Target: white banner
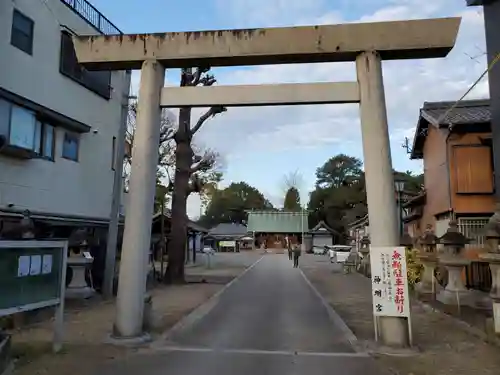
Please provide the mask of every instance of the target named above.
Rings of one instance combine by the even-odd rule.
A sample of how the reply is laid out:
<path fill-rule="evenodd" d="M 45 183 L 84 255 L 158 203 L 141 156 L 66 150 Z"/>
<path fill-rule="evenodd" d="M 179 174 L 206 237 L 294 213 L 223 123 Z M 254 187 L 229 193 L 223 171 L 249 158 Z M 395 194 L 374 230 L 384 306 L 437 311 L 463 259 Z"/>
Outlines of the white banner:
<path fill-rule="evenodd" d="M 410 310 L 408 285 L 406 261 L 406 253 L 404 247 L 370 247 L 370 254 L 372 290 L 373 306 L 374 316 L 410 317 Z"/>
<path fill-rule="evenodd" d="M 236 241 L 220 241 L 219 244 L 220 247 L 235 247 L 236 245 Z"/>

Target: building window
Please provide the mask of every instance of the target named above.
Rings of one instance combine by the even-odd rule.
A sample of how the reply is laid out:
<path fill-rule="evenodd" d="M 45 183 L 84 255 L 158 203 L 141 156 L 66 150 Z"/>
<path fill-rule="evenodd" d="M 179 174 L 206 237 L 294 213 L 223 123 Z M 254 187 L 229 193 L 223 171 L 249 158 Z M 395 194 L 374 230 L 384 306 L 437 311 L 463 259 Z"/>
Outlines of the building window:
<path fill-rule="evenodd" d="M 116 161 L 116 142 L 117 138 L 115 137 L 113 137 L 112 140 L 112 153 L 111 164 L 111 168 L 114 172 L 115 169 Z"/>
<path fill-rule="evenodd" d="M 13 15 L 11 33 L 11 44 L 21 50 L 32 56 L 33 50 L 34 22 L 29 18 L 17 10 L 14 10 Z"/>
<path fill-rule="evenodd" d="M 51 125 L 47 123 L 43 122 L 37 121 L 36 125 L 37 127 L 35 133 L 35 151 L 38 155 L 42 157 L 50 160 L 54 160 L 55 136 L 55 128 Z"/>
<path fill-rule="evenodd" d="M 61 73 L 106 99 L 110 99 L 111 89 L 111 71 L 89 71 L 82 67 L 78 62 L 71 35 L 64 30 L 61 34 L 60 69 Z"/>
<path fill-rule="evenodd" d="M 4 100 L 0 99 L 0 135 L 2 135 L 7 141 L 9 133 L 10 109 L 10 103 Z"/>
<path fill-rule="evenodd" d="M 38 121 L 35 113 L 24 108 L 12 104 L 4 100 L 0 100 L 0 134 L 5 136 L 7 141 L 7 145 L 26 150 L 31 151 L 38 156 L 52 160 L 54 156 L 55 134 L 55 130 L 53 126 L 44 122 Z"/>
<path fill-rule="evenodd" d="M 66 132 L 64 136 L 62 155 L 63 158 L 75 161 L 78 161 L 79 145 L 79 137 L 75 134 L 67 132 Z"/>
<path fill-rule="evenodd" d="M 35 151 L 36 118 L 34 113 L 23 108 L 12 105 L 10 122 L 9 143 L 10 145 L 29 150 Z"/>

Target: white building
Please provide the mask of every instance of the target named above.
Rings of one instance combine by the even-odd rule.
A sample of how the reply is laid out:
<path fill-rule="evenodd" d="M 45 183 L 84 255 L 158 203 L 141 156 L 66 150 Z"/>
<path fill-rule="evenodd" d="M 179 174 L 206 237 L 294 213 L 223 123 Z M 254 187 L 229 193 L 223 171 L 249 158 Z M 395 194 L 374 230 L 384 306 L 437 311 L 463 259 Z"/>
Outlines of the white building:
<path fill-rule="evenodd" d="M 28 209 L 34 215 L 70 220 L 95 221 L 106 221 L 110 214 L 117 138 L 122 117 L 122 102 L 124 93 L 129 93 L 124 72 L 88 72 L 77 65 L 70 34 L 121 33 L 116 27 L 85 0 L 1 0 L 0 5 L 0 135 L 5 136 L 6 144 L 0 151 L 0 217 Z"/>

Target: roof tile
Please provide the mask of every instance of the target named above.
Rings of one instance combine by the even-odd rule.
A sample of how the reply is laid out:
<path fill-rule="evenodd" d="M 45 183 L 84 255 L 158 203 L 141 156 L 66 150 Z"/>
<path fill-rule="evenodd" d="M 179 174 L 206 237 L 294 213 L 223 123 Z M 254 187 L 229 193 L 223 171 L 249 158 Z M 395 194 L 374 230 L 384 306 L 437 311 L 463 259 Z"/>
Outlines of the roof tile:
<path fill-rule="evenodd" d="M 454 102 L 444 102 L 424 103 L 424 107 L 422 109 L 423 115 L 426 115 L 432 119 L 433 119 L 436 126 L 439 119 L 439 125 L 473 124 L 476 123 L 486 123 L 491 121 L 491 114 L 489 100 L 470 100 L 466 101 L 463 101 L 450 111 L 449 110 L 454 104 Z"/>

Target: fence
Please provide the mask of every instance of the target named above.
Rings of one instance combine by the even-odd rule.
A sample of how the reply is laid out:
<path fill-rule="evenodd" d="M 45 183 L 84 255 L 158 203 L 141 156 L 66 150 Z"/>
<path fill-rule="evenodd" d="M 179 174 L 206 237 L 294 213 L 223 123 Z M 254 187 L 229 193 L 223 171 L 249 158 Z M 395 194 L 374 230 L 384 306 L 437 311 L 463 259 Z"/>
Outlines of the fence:
<path fill-rule="evenodd" d="M 464 236 L 468 238 L 470 242 L 465 246 L 469 251 L 469 255 L 473 256 L 482 250 L 486 245 L 486 241 L 484 228 L 490 218 L 486 217 L 472 217 L 470 218 L 459 218 L 458 221 L 459 230 Z M 488 263 L 484 262 L 473 261 L 470 265 L 466 267 L 465 276 L 466 274 L 466 284 L 467 288 L 478 290 L 485 292 L 489 292 L 492 285 L 492 278 Z"/>
<path fill-rule="evenodd" d="M 464 236 L 468 238 L 470 242 L 466 246 L 466 248 L 477 248 L 485 246 L 485 236 L 484 227 L 488 222 L 489 218 L 485 217 L 478 217 L 474 218 L 459 218 L 458 221 L 459 230 Z"/>
<path fill-rule="evenodd" d="M 103 34 L 107 35 L 116 34 L 122 34 L 122 32 L 110 21 L 103 15 L 91 4 L 85 0 L 60 0 L 79 15 L 92 26 Z"/>
<path fill-rule="evenodd" d="M 472 262 L 466 269 L 466 287 L 472 289 L 479 290 L 485 292 L 490 292 L 492 285 L 492 278 L 491 273 L 488 262 Z"/>

